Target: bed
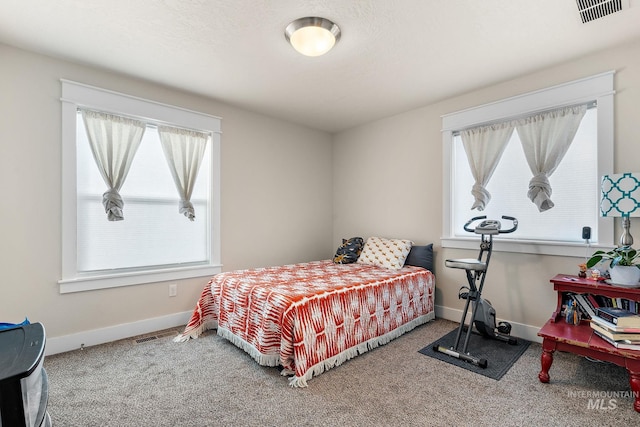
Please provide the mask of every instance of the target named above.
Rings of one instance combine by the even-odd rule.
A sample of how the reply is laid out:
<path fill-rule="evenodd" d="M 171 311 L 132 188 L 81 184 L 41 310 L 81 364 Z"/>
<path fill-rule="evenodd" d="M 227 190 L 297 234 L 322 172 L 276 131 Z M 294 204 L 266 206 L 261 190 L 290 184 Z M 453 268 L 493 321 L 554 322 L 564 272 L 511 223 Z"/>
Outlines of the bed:
<path fill-rule="evenodd" d="M 335 259 L 270 267 L 224 272 L 213 277 L 204 288 L 192 316 L 183 333 L 176 338 L 177 342 L 197 337 L 206 329 L 217 329 L 217 333 L 245 351 L 259 364 L 265 366 L 282 366 L 282 375 L 289 376 L 290 386 L 305 387 L 311 378 L 354 357 L 389 341 L 434 318 L 434 299 L 435 277 L 431 270 L 418 266 L 401 264 L 399 268 L 390 268 L 365 262 L 335 263 Z"/>

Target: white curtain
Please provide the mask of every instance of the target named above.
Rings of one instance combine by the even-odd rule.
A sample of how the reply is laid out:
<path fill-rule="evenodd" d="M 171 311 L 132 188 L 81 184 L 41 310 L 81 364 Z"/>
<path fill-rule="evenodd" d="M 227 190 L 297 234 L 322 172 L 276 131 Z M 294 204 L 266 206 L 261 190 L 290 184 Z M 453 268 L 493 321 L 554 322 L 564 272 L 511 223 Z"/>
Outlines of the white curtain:
<path fill-rule="evenodd" d="M 500 159 L 513 132 L 513 126 L 509 123 L 499 123 L 501 124 L 490 125 L 469 129 L 460 132 L 463 144 L 475 183 L 472 188 L 471 192 L 475 199 L 471 209 L 483 210 L 489 202 L 491 197 L 486 187 Z"/>
<path fill-rule="evenodd" d="M 200 132 L 182 129 L 166 126 L 159 126 L 158 129 L 163 150 L 176 186 L 181 199 L 179 203 L 179 213 L 183 214 L 193 222 L 195 218 L 195 213 L 193 205 L 190 200 L 209 137 L 207 133 Z"/>
<path fill-rule="evenodd" d="M 144 122 L 97 111 L 82 110 L 82 115 L 93 156 L 105 183 L 109 188 L 103 195 L 103 205 L 109 221 L 124 220 L 122 211 L 124 204 L 119 192 L 125 180 L 136 152 L 142 139 L 146 126 Z"/>
<path fill-rule="evenodd" d="M 541 212 L 551 209 L 554 205 L 550 198 L 552 191 L 548 178 L 552 175 L 563 158 L 571 144 L 586 110 L 586 105 L 569 107 L 542 113 L 516 121 L 518 134 L 520 138 L 526 159 L 530 169 L 534 176 L 530 181 L 529 186 L 528 196 Z"/>

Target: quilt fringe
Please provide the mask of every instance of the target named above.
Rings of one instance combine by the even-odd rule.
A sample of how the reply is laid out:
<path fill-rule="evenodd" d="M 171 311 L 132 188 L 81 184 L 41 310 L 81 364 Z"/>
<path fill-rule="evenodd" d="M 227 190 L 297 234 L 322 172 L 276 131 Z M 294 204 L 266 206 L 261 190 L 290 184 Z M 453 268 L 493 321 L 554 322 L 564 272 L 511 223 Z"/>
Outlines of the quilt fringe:
<path fill-rule="evenodd" d="M 321 374 L 327 370 L 340 365 L 346 361 L 375 348 L 384 345 L 420 325 L 429 322 L 435 318 L 435 311 L 419 317 L 381 336 L 374 338 L 350 348 L 309 368 L 309 369 L 302 377 L 294 376 L 289 378 L 289 385 L 292 387 L 307 387 L 307 381 L 313 377 Z M 283 370 L 282 375 L 288 375 L 294 372 L 287 373 Z"/>
<path fill-rule="evenodd" d="M 273 367 L 280 365 L 280 354 L 272 355 L 261 354 L 254 346 L 231 332 L 225 328 L 219 327 L 217 331 L 218 335 L 228 340 L 238 347 L 240 348 L 250 355 L 259 365 Z"/>
<path fill-rule="evenodd" d="M 218 325 L 216 320 L 208 320 L 195 327 L 188 332 L 183 333 L 173 338 L 173 342 L 185 342 L 190 339 L 194 339 L 198 338 L 201 334 L 207 330 L 213 329 L 217 329 Z"/>

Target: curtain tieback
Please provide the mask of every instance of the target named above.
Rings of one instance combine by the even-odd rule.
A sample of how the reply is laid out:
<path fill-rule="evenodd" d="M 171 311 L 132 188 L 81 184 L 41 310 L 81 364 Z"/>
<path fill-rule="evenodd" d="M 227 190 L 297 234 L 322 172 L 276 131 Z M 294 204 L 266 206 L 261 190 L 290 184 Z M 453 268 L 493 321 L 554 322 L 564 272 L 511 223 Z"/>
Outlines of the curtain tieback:
<path fill-rule="evenodd" d="M 527 194 L 529 198 L 538 208 L 540 212 L 542 212 L 552 208 L 554 205 L 550 198 L 552 191 L 547 175 L 544 173 L 539 173 L 530 180 L 529 186 L 529 190 Z"/>
<path fill-rule="evenodd" d="M 477 183 L 473 185 L 471 192 L 475 199 L 474 203 L 471 209 L 477 209 L 482 212 L 486 206 L 490 202 L 491 196 L 484 186 Z"/>
<path fill-rule="evenodd" d="M 107 191 L 103 194 L 103 199 L 102 203 L 104 207 L 108 217 L 108 221 L 118 221 L 124 219 L 122 210 L 124 206 L 124 203 L 122 198 L 117 190 L 112 188 Z"/>
<path fill-rule="evenodd" d="M 186 200 L 181 200 L 179 203 L 179 213 L 183 214 L 185 217 L 189 218 L 190 221 L 194 221 L 195 217 L 195 212 L 193 204 L 190 201 Z"/>

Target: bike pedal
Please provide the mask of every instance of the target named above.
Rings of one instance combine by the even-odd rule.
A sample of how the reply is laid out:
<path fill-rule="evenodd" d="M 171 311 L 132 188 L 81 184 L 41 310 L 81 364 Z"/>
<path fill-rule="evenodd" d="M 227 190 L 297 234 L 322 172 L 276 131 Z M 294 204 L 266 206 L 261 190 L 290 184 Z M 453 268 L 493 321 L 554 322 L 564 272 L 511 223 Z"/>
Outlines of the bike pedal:
<path fill-rule="evenodd" d="M 511 331 L 511 324 L 510 324 L 507 322 L 500 322 L 498 325 L 497 330 L 501 333 L 507 335 L 509 335 Z"/>

